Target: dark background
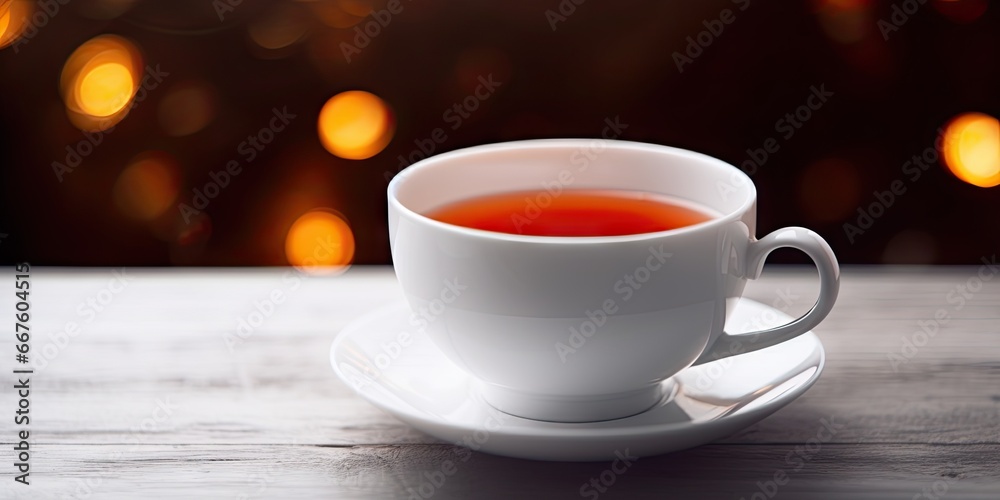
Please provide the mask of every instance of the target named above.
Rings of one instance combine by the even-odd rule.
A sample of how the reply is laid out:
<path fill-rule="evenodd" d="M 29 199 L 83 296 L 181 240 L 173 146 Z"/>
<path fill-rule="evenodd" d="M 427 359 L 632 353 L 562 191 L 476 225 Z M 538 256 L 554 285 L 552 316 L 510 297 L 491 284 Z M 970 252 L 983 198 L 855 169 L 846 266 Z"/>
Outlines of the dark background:
<path fill-rule="evenodd" d="M 345 18 L 362 27 L 374 20 L 363 13 L 386 8 L 385 2 L 343 1 L 288 2 L 244 0 L 221 20 L 209 1 L 74 1 L 62 6 L 26 44 L 0 49 L 0 174 L 2 178 L 0 255 L 5 263 L 26 259 L 37 265 L 286 265 L 285 234 L 302 213 L 321 207 L 339 211 L 349 222 L 356 240 L 355 264 L 389 263 L 385 200 L 386 180 L 435 128 L 446 127 L 447 138 L 433 153 L 496 141 L 558 137 L 599 137 L 608 118 L 628 125 L 619 138 L 690 148 L 740 166 L 772 136 L 780 147 L 753 174 L 759 191 L 759 236 L 786 224 L 813 227 L 831 243 L 842 263 L 971 264 L 1000 247 L 1000 188 L 983 188 L 961 181 L 938 160 L 915 182 L 900 170 L 907 159 L 933 146 L 940 129 L 961 113 L 978 112 L 1000 117 L 1000 6 L 972 0 L 909 2 L 917 10 L 885 39 L 877 23 L 892 20 L 894 3 L 857 0 L 786 2 L 711 2 L 562 1 L 564 19 L 552 27 L 545 11 L 559 12 L 560 1 L 525 2 L 401 1 L 402 8 L 348 64 L 339 46 L 358 34 Z M 61 183 L 50 165 L 65 158 L 65 148 L 85 137 L 68 119 L 60 93 L 60 72 L 73 50 L 102 33 L 124 36 L 138 47 L 145 63 L 169 73 Z M 111 191 L 131 158 L 153 150 L 169 156 L 178 168 L 176 207 L 238 154 L 238 145 L 267 122 L 276 106 L 298 115 L 208 206 L 194 229 L 180 226 L 174 208 L 151 221 L 138 221 L 116 207 Z M 358 89 L 378 95 L 393 109 L 396 129 L 387 148 L 367 160 L 346 160 L 325 151 L 315 129 L 320 108 L 336 93 Z M 165 133 L 162 118 L 170 93 L 193 86 L 205 92 L 205 126 L 181 137 Z M 478 77 L 490 75 L 502 85 L 453 131 L 441 114 L 474 91 Z M 897 179 L 908 188 L 851 243 L 843 228 Z M 787 140 L 775 128 L 777 121 L 806 102 L 814 85 L 834 94 Z M 679 72 L 675 59 L 725 8 L 736 18 Z M 260 33 L 301 33 L 294 42 L 266 50 L 254 36 Z M 802 262 L 801 255 L 778 253 L 776 261 Z"/>

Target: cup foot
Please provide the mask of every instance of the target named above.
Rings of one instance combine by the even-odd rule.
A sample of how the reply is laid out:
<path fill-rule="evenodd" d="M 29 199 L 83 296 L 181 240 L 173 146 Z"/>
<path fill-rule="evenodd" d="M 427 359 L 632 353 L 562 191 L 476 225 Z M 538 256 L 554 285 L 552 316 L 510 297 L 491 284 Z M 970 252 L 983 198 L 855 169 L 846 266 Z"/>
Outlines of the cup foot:
<path fill-rule="evenodd" d="M 535 420 L 568 423 L 592 422 L 619 419 L 642 413 L 654 406 L 662 399 L 665 386 L 668 393 L 673 392 L 669 387 L 675 382 L 669 381 L 665 384 L 661 383 L 637 390 L 624 393 L 586 396 L 558 396 L 534 394 L 481 382 L 481 392 L 486 402 L 498 410 L 519 417 Z"/>

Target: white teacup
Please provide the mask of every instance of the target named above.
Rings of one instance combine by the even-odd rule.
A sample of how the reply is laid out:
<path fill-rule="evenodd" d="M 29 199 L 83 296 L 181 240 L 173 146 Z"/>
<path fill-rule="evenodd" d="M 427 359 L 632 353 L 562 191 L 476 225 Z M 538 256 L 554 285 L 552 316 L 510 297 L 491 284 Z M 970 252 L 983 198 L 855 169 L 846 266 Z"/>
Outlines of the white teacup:
<path fill-rule="evenodd" d="M 839 267 L 830 246 L 815 232 L 799 227 L 783 228 L 756 240 L 756 190 L 749 177 L 733 166 L 702 154 L 664 146 L 620 141 L 559 139 L 502 143 L 459 150 L 425 159 L 400 172 L 389 185 L 389 231 L 395 270 L 418 325 L 452 361 L 481 381 L 484 399 L 502 412 L 533 419 L 566 422 L 598 421 L 629 416 L 646 410 L 662 398 L 661 382 L 693 364 L 758 350 L 793 338 L 817 326 L 831 310 L 839 291 Z M 564 189 L 643 190 L 689 201 L 719 213 L 709 221 L 668 231 L 611 237 L 547 237 L 490 232 L 438 222 L 422 215 L 449 203 L 509 191 L 542 191 L 557 197 Z M 790 324 L 749 335 L 728 335 L 722 328 L 749 280 L 759 277 L 767 254 L 779 247 L 797 248 L 812 258 L 819 270 L 820 294 L 815 307 Z M 545 194 L 526 204 L 524 217 L 546 205 Z"/>

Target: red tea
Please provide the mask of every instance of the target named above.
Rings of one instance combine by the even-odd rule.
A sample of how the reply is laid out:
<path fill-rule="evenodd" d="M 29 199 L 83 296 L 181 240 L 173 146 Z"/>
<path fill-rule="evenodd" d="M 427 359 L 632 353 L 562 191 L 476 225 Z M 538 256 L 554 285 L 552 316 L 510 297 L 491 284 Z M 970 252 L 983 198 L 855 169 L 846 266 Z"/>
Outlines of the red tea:
<path fill-rule="evenodd" d="M 682 204 L 667 196 L 642 191 L 620 190 L 565 190 L 554 196 L 545 191 L 518 191 L 479 197 L 452 203 L 432 211 L 425 215 L 437 221 L 476 229 L 522 235 L 574 237 L 631 235 L 675 229 L 707 221 L 714 217 L 708 211 L 686 202 Z"/>

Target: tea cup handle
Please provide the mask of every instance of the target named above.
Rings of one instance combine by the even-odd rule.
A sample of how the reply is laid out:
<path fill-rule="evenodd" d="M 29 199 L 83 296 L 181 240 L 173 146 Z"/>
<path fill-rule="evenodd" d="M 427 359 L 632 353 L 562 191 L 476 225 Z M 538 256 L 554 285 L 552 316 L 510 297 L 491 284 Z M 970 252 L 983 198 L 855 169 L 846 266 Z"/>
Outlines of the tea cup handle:
<path fill-rule="evenodd" d="M 816 302 L 809 312 L 787 324 L 760 331 L 733 335 L 724 332 L 693 364 L 696 365 L 739 354 L 751 352 L 778 344 L 796 337 L 814 328 L 826 317 L 833 307 L 839 292 L 840 271 L 837 259 L 827 242 L 815 232 L 801 227 L 787 227 L 775 231 L 749 245 L 747 253 L 746 277 L 750 279 L 759 279 L 766 258 L 773 250 L 785 247 L 794 248 L 802 251 L 812 259 L 818 270 L 820 281 L 820 292 Z"/>

